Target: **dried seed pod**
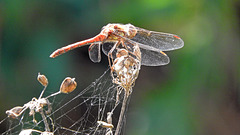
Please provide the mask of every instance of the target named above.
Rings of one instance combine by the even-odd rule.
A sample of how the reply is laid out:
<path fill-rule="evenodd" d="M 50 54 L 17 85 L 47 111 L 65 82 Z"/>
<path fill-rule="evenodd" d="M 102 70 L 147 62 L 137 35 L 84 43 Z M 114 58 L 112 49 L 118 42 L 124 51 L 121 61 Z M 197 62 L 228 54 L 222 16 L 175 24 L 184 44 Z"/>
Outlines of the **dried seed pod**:
<path fill-rule="evenodd" d="M 73 91 L 73 89 L 74 91 L 77 86 L 77 83 L 75 82 L 75 78 L 66 77 L 62 83 L 60 87 L 61 94 L 62 93 L 69 93 Z"/>
<path fill-rule="evenodd" d="M 41 75 L 39 72 L 38 75 L 37 79 L 42 85 L 46 87 L 48 84 L 48 80 L 45 75 Z"/>
<path fill-rule="evenodd" d="M 6 113 L 8 116 L 9 117 L 14 119 L 18 117 L 20 115 L 21 115 L 23 108 L 22 106 L 17 106 L 11 109 L 6 111 Z"/>

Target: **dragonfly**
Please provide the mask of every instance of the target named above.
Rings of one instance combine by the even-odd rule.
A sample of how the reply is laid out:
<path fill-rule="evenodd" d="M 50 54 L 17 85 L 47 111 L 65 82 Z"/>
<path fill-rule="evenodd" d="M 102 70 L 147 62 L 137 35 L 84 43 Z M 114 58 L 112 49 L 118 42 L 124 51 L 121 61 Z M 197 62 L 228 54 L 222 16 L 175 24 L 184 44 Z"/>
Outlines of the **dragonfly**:
<path fill-rule="evenodd" d="M 131 24 L 123 24 L 115 23 L 111 24 L 104 26 L 99 34 L 92 38 L 77 42 L 58 49 L 51 54 L 49 57 L 54 58 L 73 49 L 87 45 L 90 45 L 88 50 L 90 59 L 94 62 L 101 62 L 101 45 L 103 53 L 109 57 L 107 58 L 113 57 L 112 54 L 117 48 L 121 46 L 126 49 L 132 48 L 132 46 L 136 46 L 140 48 L 141 56 L 140 55 L 141 61 L 141 65 L 150 66 L 155 66 L 166 65 L 171 61 L 164 51 L 169 51 L 179 49 L 184 46 L 184 41 L 178 36 L 174 34 L 159 32 L 152 31 L 137 27 Z M 110 65 L 110 59 L 109 62 Z"/>

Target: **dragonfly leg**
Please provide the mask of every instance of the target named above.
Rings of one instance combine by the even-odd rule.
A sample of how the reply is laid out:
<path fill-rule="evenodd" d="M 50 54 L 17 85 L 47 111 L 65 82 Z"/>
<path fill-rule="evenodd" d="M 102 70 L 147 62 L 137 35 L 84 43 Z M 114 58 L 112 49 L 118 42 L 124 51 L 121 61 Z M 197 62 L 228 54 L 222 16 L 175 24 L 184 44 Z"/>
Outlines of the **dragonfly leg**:
<path fill-rule="evenodd" d="M 120 43 L 119 41 L 114 44 L 114 45 L 108 53 L 108 58 L 110 69 L 112 70 L 111 62 L 112 64 L 113 62 L 113 58 L 112 54 L 113 52 Z M 111 57 L 111 61 L 110 59 Z"/>

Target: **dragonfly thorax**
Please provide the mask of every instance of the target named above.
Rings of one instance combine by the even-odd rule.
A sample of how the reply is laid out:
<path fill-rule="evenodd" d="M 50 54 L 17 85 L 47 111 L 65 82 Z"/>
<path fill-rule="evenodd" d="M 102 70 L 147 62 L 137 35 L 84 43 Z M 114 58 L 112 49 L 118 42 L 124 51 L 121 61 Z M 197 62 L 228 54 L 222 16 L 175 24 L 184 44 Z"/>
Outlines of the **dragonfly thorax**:
<path fill-rule="evenodd" d="M 137 31 L 135 27 L 133 25 L 129 24 L 123 25 L 125 24 L 109 24 L 107 25 L 102 28 L 102 32 L 104 35 L 108 35 L 107 39 L 110 40 L 118 40 L 122 38 L 123 37 L 129 38 L 130 39 L 134 37 L 136 35 Z"/>

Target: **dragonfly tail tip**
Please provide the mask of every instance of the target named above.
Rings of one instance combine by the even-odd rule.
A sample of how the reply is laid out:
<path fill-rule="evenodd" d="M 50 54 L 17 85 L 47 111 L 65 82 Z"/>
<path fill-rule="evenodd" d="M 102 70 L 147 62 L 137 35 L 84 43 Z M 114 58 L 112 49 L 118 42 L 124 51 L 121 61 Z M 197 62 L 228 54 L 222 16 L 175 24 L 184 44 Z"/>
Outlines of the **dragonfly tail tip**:
<path fill-rule="evenodd" d="M 56 57 L 52 54 L 48 57 L 53 58 L 54 58 Z"/>

